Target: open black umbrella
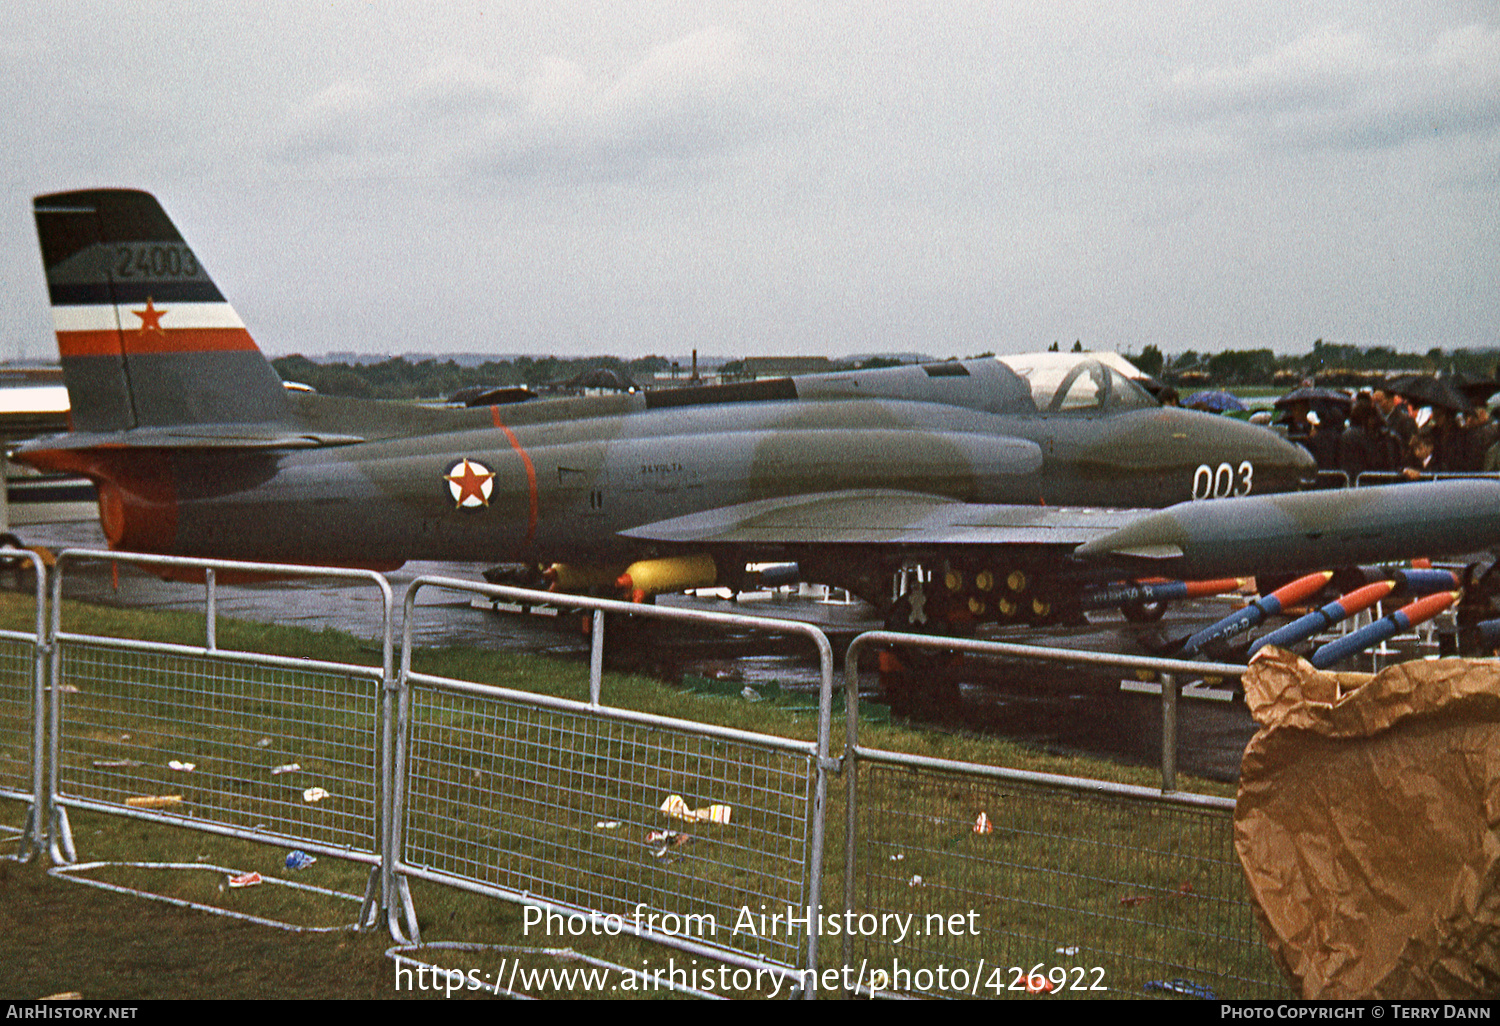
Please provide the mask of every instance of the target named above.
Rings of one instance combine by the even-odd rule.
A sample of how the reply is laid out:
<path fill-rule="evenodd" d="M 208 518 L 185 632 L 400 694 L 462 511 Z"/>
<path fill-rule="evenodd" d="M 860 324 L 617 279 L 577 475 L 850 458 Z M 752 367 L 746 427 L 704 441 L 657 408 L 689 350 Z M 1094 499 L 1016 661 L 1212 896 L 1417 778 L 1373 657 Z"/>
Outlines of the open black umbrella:
<path fill-rule="evenodd" d="M 1323 407 L 1341 407 L 1345 409 L 1352 406 L 1353 400 L 1347 393 L 1334 389 L 1322 387 L 1305 386 L 1298 388 L 1274 401 L 1274 407 L 1282 408 L 1298 401 L 1307 401 L 1312 409 Z"/>
<path fill-rule="evenodd" d="M 1489 399 L 1500 390 L 1500 382 L 1492 378 L 1482 378 L 1460 372 L 1456 372 L 1451 378 L 1453 384 L 1469 401 L 1471 406 L 1476 407 L 1487 405 Z"/>
<path fill-rule="evenodd" d="M 1137 376 L 1131 376 L 1131 380 L 1142 387 L 1155 398 L 1161 400 L 1164 392 L 1171 387 L 1155 377 L 1144 373 Z"/>
<path fill-rule="evenodd" d="M 1314 413 L 1320 424 L 1343 423 L 1347 421 L 1348 414 L 1353 402 L 1352 397 L 1340 390 L 1322 387 L 1304 386 L 1296 389 L 1277 399 L 1273 405 L 1285 414 L 1289 407 L 1296 403 L 1306 403 L 1310 411 Z"/>
<path fill-rule="evenodd" d="M 1404 375 L 1390 378 L 1385 385 L 1386 391 L 1403 396 L 1413 407 L 1438 406 L 1461 412 L 1473 409 L 1473 404 L 1463 392 L 1453 384 L 1452 379 L 1425 375 Z"/>

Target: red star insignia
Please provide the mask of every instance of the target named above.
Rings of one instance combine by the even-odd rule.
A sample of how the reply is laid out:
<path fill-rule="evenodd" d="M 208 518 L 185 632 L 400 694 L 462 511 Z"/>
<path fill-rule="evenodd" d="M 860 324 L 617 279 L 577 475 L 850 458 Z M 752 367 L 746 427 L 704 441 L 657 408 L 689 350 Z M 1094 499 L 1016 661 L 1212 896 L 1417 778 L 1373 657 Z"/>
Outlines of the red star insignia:
<path fill-rule="evenodd" d="M 142 323 L 140 327 L 140 332 L 152 331 L 160 333 L 163 331 L 160 324 L 161 319 L 169 310 L 156 310 L 152 298 L 148 296 L 146 310 L 131 311 L 136 316 L 141 318 Z"/>
<path fill-rule="evenodd" d="M 451 467 L 445 476 L 451 496 L 459 509 L 475 509 L 487 506 L 493 487 L 494 473 L 482 464 L 464 459 Z"/>

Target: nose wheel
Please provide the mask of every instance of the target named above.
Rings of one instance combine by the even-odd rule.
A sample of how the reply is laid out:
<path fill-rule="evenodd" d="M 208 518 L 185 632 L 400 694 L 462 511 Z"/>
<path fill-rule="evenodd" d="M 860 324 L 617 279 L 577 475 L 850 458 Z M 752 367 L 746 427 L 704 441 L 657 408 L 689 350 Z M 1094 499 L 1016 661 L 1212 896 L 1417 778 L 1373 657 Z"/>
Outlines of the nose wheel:
<path fill-rule="evenodd" d="M 1155 623 L 1163 618 L 1167 608 L 1167 603 L 1163 601 L 1133 601 L 1122 604 L 1119 608 L 1127 621 L 1136 624 L 1144 624 Z"/>

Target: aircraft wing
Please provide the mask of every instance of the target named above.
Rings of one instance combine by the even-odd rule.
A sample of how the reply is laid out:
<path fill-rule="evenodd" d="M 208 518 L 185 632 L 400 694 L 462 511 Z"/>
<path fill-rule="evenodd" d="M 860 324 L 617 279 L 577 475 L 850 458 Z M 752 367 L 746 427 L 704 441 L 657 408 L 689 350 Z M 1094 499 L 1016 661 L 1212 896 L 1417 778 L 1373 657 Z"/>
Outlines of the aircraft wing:
<path fill-rule="evenodd" d="M 1105 536 L 1141 517 L 1147 511 L 1092 508 L 971 504 L 936 495 L 887 490 L 858 490 L 795 496 L 754 501 L 651 523 L 621 533 L 629 538 L 686 545 L 859 545 L 921 546 L 940 545 L 1039 545 L 1072 548 Z"/>
<path fill-rule="evenodd" d="M 939 496 L 882 490 L 834 492 L 756 501 L 652 523 L 624 532 L 628 537 L 684 545 L 739 545 L 766 548 L 803 545 L 863 545 L 904 547 L 985 546 L 1032 546 L 1061 548 L 1080 560 L 1109 564 L 1143 573 L 1193 577 L 1248 576 L 1269 568 L 1286 573 L 1500 548 L 1500 479 L 1466 479 L 1364 488 L 1240 497 L 1180 504 L 1161 510 L 970 504 Z"/>

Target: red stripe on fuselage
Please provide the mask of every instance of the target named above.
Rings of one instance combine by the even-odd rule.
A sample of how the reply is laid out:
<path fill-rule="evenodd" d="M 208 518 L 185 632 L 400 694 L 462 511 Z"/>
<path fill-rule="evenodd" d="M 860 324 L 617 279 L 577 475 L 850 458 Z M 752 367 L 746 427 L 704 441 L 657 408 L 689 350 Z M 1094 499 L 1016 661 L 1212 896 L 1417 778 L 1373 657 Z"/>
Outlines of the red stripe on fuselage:
<path fill-rule="evenodd" d="M 511 429 L 502 422 L 498 406 L 491 406 L 492 421 L 496 427 L 502 430 L 514 451 L 521 457 L 525 468 L 528 483 L 529 513 L 526 545 L 531 545 L 534 540 L 539 517 L 537 476 L 531 459 Z"/>
<path fill-rule="evenodd" d="M 120 356 L 122 339 L 125 347 L 125 355 L 168 355 L 181 353 L 251 351 L 258 349 L 248 331 L 242 328 L 189 328 L 157 331 L 129 331 L 122 333 L 113 330 L 57 331 L 60 355 L 63 359 L 78 357 Z"/>

